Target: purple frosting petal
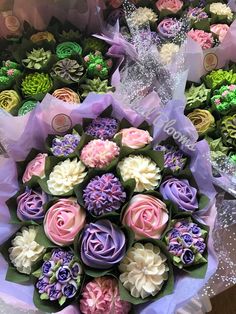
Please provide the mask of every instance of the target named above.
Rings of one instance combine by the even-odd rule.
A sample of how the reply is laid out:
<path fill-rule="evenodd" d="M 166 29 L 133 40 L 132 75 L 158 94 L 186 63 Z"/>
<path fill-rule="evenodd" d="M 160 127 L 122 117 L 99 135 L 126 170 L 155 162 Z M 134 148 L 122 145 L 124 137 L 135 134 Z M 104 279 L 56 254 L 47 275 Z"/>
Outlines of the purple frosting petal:
<path fill-rule="evenodd" d="M 99 117 L 95 119 L 87 126 L 86 130 L 86 134 L 90 135 L 98 139 L 106 140 L 107 139 L 111 139 L 115 134 L 117 132 L 118 124 L 117 120 L 113 118 L 105 118 Z"/>
<path fill-rule="evenodd" d="M 198 208 L 197 193 L 197 189 L 189 185 L 189 184 L 188 180 L 184 179 L 170 178 L 163 182 L 160 187 L 160 191 L 163 196 L 165 200 L 169 200 L 176 204 L 181 209 L 185 211 L 194 211 Z"/>
<path fill-rule="evenodd" d="M 166 18 L 160 22 L 157 28 L 157 30 L 159 34 L 162 38 L 174 38 L 178 33 L 181 30 L 182 24 L 181 22 L 174 18 Z"/>
<path fill-rule="evenodd" d="M 125 235 L 118 227 L 107 220 L 101 220 L 96 223 L 91 223 L 86 226 L 82 235 L 82 240 L 81 247 L 80 251 L 82 260 L 86 265 L 93 268 L 102 269 L 107 269 L 112 267 L 120 261 L 124 257 L 126 249 L 125 242 Z"/>
<path fill-rule="evenodd" d="M 45 193 L 43 192 L 38 192 L 26 187 L 25 192 L 17 197 L 17 217 L 22 221 L 26 221 L 31 220 L 38 221 L 43 219 L 45 214 L 43 206 L 47 201 L 47 197 Z"/>

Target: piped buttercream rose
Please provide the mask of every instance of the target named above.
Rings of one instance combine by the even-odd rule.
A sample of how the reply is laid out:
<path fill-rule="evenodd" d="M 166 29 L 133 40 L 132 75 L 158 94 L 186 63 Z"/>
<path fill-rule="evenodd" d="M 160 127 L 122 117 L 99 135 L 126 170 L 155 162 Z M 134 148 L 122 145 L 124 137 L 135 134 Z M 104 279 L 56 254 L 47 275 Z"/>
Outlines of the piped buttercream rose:
<path fill-rule="evenodd" d="M 214 24 L 210 26 L 210 28 L 211 32 L 217 35 L 219 39 L 220 42 L 222 42 L 226 35 L 229 29 L 229 26 L 226 24 Z"/>
<path fill-rule="evenodd" d="M 133 196 L 125 212 L 122 222 L 123 224 L 129 226 L 133 230 L 135 234 L 135 238 L 138 240 L 142 238 L 152 238 L 159 239 L 166 227 L 169 217 L 167 208 L 165 203 L 153 196 L 149 195 L 141 194 Z"/>
<path fill-rule="evenodd" d="M 193 187 L 189 184 L 188 180 L 186 179 L 169 178 L 161 184 L 160 189 L 161 194 L 163 195 L 164 199 L 172 201 L 175 204 L 182 210 L 185 211 L 195 211 L 198 207 L 197 193 L 197 189 Z"/>
<path fill-rule="evenodd" d="M 37 176 L 41 178 L 45 176 L 45 164 L 46 158 L 48 155 L 44 153 L 39 153 L 34 159 L 29 162 L 26 168 L 22 179 L 23 183 L 25 183 L 29 181 L 32 177 L 33 176 Z"/>
<path fill-rule="evenodd" d="M 195 109 L 195 110 L 188 114 L 187 116 L 191 121 L 195 127 L 199 135 L 201 135 L 205 133 L 215 126 L 215 121 L 214 117 L 208 110 L 200 109 Z"/>
<path fill-rule="evenodd" d="M 129 127 L 131 128 L 126 128 L 119 131 L 115 136 L 122 135 L 122 145 L 125 146 L 135 149 L 143 148 L 144 146 L 148 144 L 152 141 L 152 137 L 150 135 L 148 131 L 143 130 L 133 127 Z"/>
<path fill-rule="evenodd" d="M 100 220 L 95 223 L 91 223 L 85 226 L 83 233 L 81 235 L 81 243 L 80 252 L 82 261 L 88 266 L 97 269 L 108 269 L 114 266 L 121 261 L 125 254 L 126 248 L 126 242 L 125 235 L 122 230 L 108 220 Z"/>
<path fill-rule="evenodd" d="M 177 13 L 182 7 L 183 6 L 183 2 L 179 0 L 159 0 L 156 2 L 156 6 L 159 11 L 167 10 L 173 13 Z"/>
<path fill-rule="evenodd" d="M 60 246 L 72 244 L 77 234 L 81 231 L 84 226 L 85 222 L 86 214 L 83 208 L 80 207 L 75 198 L 70 198 L 68 199 L 61 199 L 49 208 L 45 216 L 44 223 L 44 229 L 47 236 L 52 242 Z"/>

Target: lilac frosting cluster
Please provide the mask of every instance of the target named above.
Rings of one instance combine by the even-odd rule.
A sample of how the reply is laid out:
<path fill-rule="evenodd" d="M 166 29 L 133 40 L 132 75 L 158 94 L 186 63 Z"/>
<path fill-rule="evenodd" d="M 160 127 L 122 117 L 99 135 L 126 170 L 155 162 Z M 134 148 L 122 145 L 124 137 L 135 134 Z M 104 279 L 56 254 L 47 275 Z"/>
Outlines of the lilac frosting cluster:
<path fill-rule="evenodd" d="M 107 173 L 100 176 L 97 176 L 91 180 L 84 190 L 83 197 L 85 203 L 85 207 L 92 215 L 99 216 L 103 214 L 119 210 L 122 204 L 126 199 L 126 193 L 121 183 L 118 178 L 114 176 L 115 175 L 111 173 Z"/>
<path fill-rule="evenodd" d="M 98 139 L 106 140 L 107 139 L 111 139 L 115 134 L 117 132 L 118 124 L 117 120 L 113 118 L 105 118 L 99 117 L 95 119 L 87 126 L 86 131 L 87 134 L 92 136 Z"/>
<path fill-rule="evenodd" d="M 73 153 L 79 144 L 80 140 L 80 138 L 79 134 L 66 134 L 65 136 L 61 137 L 57 137 L 53 139 L 52 143 L 52 147 L 51 149 L 54 156 L 61 157 L 66 157 Z"/>
<path fill-rule="evenodd" d="M 195 264 L 198 264 L 206 262 L 205 258 L 202 255 L 206 249 L 206 245 L 205 241 L 207 233 L 208 232 L 200 228 L 197 224 L 192 222 L 191 219 L 181 220 L 172 222 L 172 228 L 165 237 L 165 239 L 169 253 L 172 255 L 174 264 L 180 268 L 181 268 Z"/>
<path fill-rule="evenodd" d="M 173 171 L 177 171 L 183 169 L 184 166 L 186 162 L 186 157 L 185 157 L 183 152 L 170 145 L 157 145 L 154 149 L 157 151 L 163 151 L 164 153 L 164 167 L 167 168 L 171 169 Z"/>
<path fill-rule="evenodd" d="M 45 255 L 44 262 L 41 269 L 41 274 L 36 284 L 41 299 L 53 301 L 58 301 L 61 306 L 66 300 L 74 297 L 78 291 L 81 281 L 82 272 L 82 268 L 79 262 L 71 251 L 68 251 L 60 249 L 55 249 L 50 253 Z"/>

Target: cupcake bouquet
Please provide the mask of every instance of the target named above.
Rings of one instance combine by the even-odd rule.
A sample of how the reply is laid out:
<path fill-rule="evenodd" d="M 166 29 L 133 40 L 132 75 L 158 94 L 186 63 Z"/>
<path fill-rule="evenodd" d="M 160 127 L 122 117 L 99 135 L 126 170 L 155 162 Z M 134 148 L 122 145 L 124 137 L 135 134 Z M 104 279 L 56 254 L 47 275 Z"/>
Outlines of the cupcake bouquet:
<path fill-rule="evenodd" d="M 1 251 L 9 264 L 6 279 L 18 283 L 32 282 L 35 286 L 34 303 L 41 310 L 48 312 L 56 312 L 70 304 L 75 304 L 82 313 L 111 313 L 130 313 L 133 305 L 155 300 L 173 292 L 176 273 L 201 278 L 205 276 L 208 263 L 207 258 L 208 226 L 203 225 L 193 218 L 193 213 L 197 213 L 206 206 L 209 200 L 206 196 L 200 194 L 198 187 L 189 169 L 189 157 L 172 142 L 167 141 L 157 144 L 153 142 L 152 128 L 145 122 L 136 128 L 124 119 L 120 121 L 111 115 L 111 106 L 95 119 L 85 119 L 64 135 L 49 135 L 45 144 L 45 150 L 40 152 L 32 150 L 26 159 L 18 164 L 19 190 L 7 203 L 11 216 L 11 222 L 19 227 L 17 232 L 2 245 Z"/>
<path fill-rule="evenodd" d="M 55 97 L 69 103 L 78 104 L 85 99 L 89 92 L 106 93 L 114 89 L 110 84 L 110 78 L 112 73 L 113 63 L 112 59 L 106 56 L 108 49 L 106 43 L 94 37 L 83 34 L 75 27 L 69 23 L 62 24 L 62 23 L 53 18 L 49 25 L 47 30 L 40 32 L 37 31 L 25 23 L 25 29 L 21 38 L 17 38 L 17 42 L 6 39 L 7 48 L 7 52 L 1 56 L 0 79 L 0 108 L 14 115 L 24 115 L 36 107 L 38 101 L 41 101 L 47 93 L 51 93 Z"/>

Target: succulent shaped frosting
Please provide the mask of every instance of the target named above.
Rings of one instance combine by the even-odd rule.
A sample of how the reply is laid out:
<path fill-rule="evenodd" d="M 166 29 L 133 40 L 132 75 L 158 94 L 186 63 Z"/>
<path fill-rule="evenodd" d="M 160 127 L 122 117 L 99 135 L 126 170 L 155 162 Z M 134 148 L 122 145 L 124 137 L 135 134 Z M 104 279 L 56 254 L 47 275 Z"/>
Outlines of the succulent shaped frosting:
<path fill-rule="evenodd" d="M 35 96 L 39 94 L 45 94 L 50 91 L 51 87 L 52 89 L 53 83 L 51 78 L 48 74 L 40 73 L 32 73 L 34 74 L 30 74 L 26 75 L 22 82 L 21 86 L 23 94 L 26 96 Z"/>
<path fill-rule="evenodd" d="M 236 147 L 236 114 L 233 114 L 235 115 L 225 117 L 222 122 L 221 125 L 221 132 L 223 136 L 223 140 L 227 145 L 231 146 Z"/>
<path fill-rule="evenodd" d="M 93 37 L 89 37 L 85 39 L 84 38 L 83 45 L 84 54 L 89 54 L 87 53 L 99 51 L 102 53 L 105 53 L 107 49 L 107 46 L 105 42 L 97 38 Z"/>
<path fill-rule="evenodd" d="M 20 68 L 19 64 L 9 60 L 5 61 L 3 61 L 2 66 L 0 69 L 0 87 L 6 87 L 13 83 L 15 78 L 21 74 Z"/>
<path fill-rule="evenodd" d="M 27 52 L 26 54 L 27 58 L 22 60 L 23 65 L 28 68 L 30 69 L 39 70 L 46 65 L 51 57 L 51 51 L 46 51 L 42 48 L 38 49 L 34 49 L 30 52 Z"/>
<path fill-rule="evenodd" d="M 25 102 L 24 103 L 21 107 L 18 112 L 18 115 L 21 116 L 26 114 L 31 111 L 36 107 L 37 103 L 37 101 L 33 100 L 29 100 Z"/>
<path fill-rule="evenodd" d="M 8 112 L 9 112 L 13 109 L 18 106 L 20 102 L 20 98 L 18 94 L 15 90 L 5 90 L 0 93 L 0 108 L 5 110 Z"/>
<path fill-rule="evenodd" d="M 60 79 L 70 84 L 70 83 L 74 83 L 79 81 L 84 72 L 84 70 L 83 66 L 79 64 L 76 60 L 72 60 L 72 59 L 67 58 L 57 62 L 53 67 L 52 70 L 51 75 Z"/>
<path fill-rule="evenodd" d="M 216 109 L 217 110 L 222 113 L 223 113 L 236 106 L 236 85 L 230 84 L 232 85 L 226 86 L 222 86 L 219 90 L 215 91 L 214 95 L 211 99 L 212 104 L 215 105 Z"/>
<path fill-rule="evenodd" d="M 226 83 L 229 84 L 235 84 L 236 82 L 236 73 L 233 73 L 233 70 L 228 71 L 226 70 L 218 69 L 220 70 L 215 70 L 211 72 L 211 73 L 207 75 L 205 80 L 208 88 L 213 88 L 213 89 L 217 88 L 218 85 L 222 85 Z"/>
<path fill-rule="evenodd" d="M 59 38 L 63 41 L 77 41 L 81 38 L 81 34 L 79 30 L 73 31 L 75 30 L 70 30 L 68 31 L 63 31 L 61 32 L 63 33 L 59 34 Z"/>
<path fill-rule="evenodd" d="M 204 84 L 199 85 L 201 86 L 196 86 L 192 85 L 185 93 L 186 98 L 187 102 L 187 105 L 186 105 L 188 109 L 194 108 L 197 106 L 199 106 L 199 102 L 202 103 L 206 102 L 208 98 L 210 93 L 210 89 L 207 89 Z"/>
<path fill-rule="evenodd" d="M 218 158 L 219 157 L 223 157 L 227 155 L 230 148 L 224 145 L 221 137 L 216 139 L 213 139 L 209 137 L 204 138 L 207 140 L 210 147 L 211 153 L 211 157 L 213 160 Z"/>
<path fill-rule="evenodd" d="M 215 125 L 215 121 L 214 116 L 209 112 L 211 111 L 200 109 L 195 109 L 195 110 L 188 114 L 187 116 L 191 121 L 195 127 L 199 135 L 202 135 L 212 130 L 212 129 Z"/>
<path fill-rule="evenodd" d="M 56 53 L 58 58 L 60 59 L 69 58 L 73 55 L 78 54 L 80 55 L 82 53 L 82 49 L 80 45 L 78 43 L 74 42 L 64 42 L 60 44 L 56 47 Z"/>
<path fill-rule="evenodd" d="M 96 77 L 100 77 L 101 79 L 105 79 L 108 77 L 109 71 L 112 66 L 112 61 L 111 59 L 105 60 L 100 51 L 96 51 L 95 53 L 91 53 L 84 57 L 84 61 L 85 61 L 87 68 L 87 72 L 88 76 L 93 78 Z"/>
<path fill-rule="evenodd" d="M 102 80 L 98 77 L 99 78 L 91 79 L 86 79 L 85 84 L 83 84 L 80 86 L 83 91 L 82 95 L 81 96 L 85 98 L 90 92 L 94 92 L 98 94 L 102 94 L 110 92 L 114 90 L 114 87 L 108 85 L 108 80 Z"/>

